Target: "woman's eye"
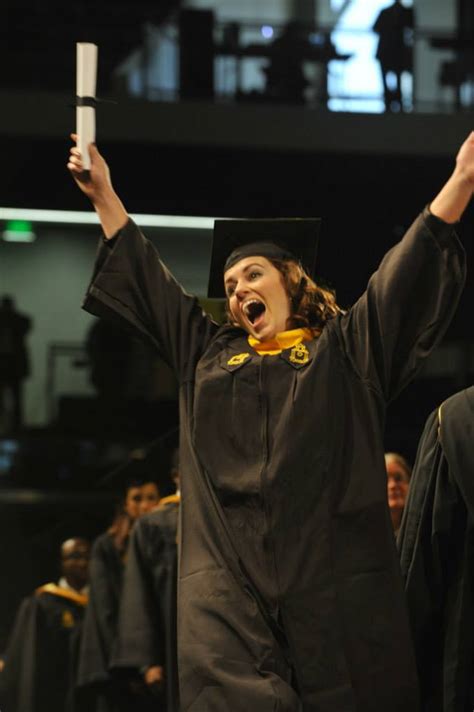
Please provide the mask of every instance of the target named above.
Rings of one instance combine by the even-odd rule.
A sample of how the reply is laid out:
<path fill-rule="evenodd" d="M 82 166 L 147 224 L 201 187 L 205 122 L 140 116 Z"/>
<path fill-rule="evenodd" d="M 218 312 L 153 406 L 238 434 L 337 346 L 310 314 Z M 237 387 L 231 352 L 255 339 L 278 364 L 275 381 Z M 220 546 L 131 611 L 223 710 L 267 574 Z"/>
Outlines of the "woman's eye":
<path fill-rule="evenodd" d="M 231 297 L 235 290 L 235 288 L 234 287 L 228 287 L 227 290 L 227 297 Z"/>
<path fill-rule="evenodd" d="M 253 271 L 255 272 L 251 272 L 249 276 L 250 276 L 250 279 L 254 279 L 258 278 L 261 274 L 260 272 Z"/>

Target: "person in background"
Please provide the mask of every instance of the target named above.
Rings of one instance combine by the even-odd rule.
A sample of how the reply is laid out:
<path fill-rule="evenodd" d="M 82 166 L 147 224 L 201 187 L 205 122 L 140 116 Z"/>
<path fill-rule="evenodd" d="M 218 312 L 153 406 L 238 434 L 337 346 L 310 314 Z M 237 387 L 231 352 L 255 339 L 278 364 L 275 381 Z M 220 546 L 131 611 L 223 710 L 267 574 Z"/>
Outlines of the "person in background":
<path fill-rule="evenodd" d="M 385 462 L 387 473 L 387 491 L 390 514 L 395 535 L 397 537 L 408 493 L 411 474 L 411 467 L 402 455 L 393 452 L 389 452 L 385 454 Z"/>
<path fill-rule="evenodd" d="M 82 621 L 88 600 L 88 586 L 90 547 L 89 542 L 81 538 L 71 538 L 61 545 L 61 577 L 57 583 L 48 583 L 39 587 L 33 594 L 25 599 L 19 609 L 7 647 L 1 679 L 2 699 L 2 712 L 85 712 L 89 712 L 88 706 L 75 689 L 77 670 L 79 641 Z"/>
<path fill-rule="evenodd" d="M 119 617 L 118 629 L 112 667 L 116 672 L 123 675 L 126 671 L 143 680 L 149 695 L 154 697 L 161 712 L 179 712 L 176 615 L 177 603 L 177 536 L 180 501 L 178 450 L 173 455 L 170 476 L 176 487 L 176 493 L 163 498 L 153 511 L 140 518 L 132 532 L 125 570 Z"/>
<path fill-rule="evenodd" d="M 25 340 L 27 334 L 31 328 L 31 319 L 27 316 L 16 311 L 13 298 L 5 294 L 0 300 L 0 432 L 10 433 L 19 431 L 23 424 L 23 382 L 28 376 L 30 372 L 29 356 Z"/>
<path fill-rule="evenodd" d="M 281 33 L 272 43 L 270 47 L 270 62 L 263 70 L 266 77 L 266 83 L 264 97 L 275 102 L 294 104 L 305 104 L 305 90 L 309 84 L 304 72 L 304 51 L 309 49 L 308 31 L 300 22 L 293 20 L 286 24 Z"/>
<path fill-rule="evenodd" d="M 398 540 L 402 573 L 405 583 L 405 591 L 416 656 L 421 692 L 422 712 L 471 712 L 474 708 L 474 415 L 474 385 L 449 398 L 428 417 L 419 444 L 407 501 Z"/>
<path fill-rule="evenodd" d="M 404 106 L 402 91 L 402 73 L 413 74 L 413 42 L 414 12 L 413 8 L 404 6 L 400 0 L 396 0 L 391 5 L 381 10 L 372 29 L 379 37 L 376 54 L 376 58 L 379 62 L 383 86 L 385 106 L 385 111 L 404 111 Z"/>
<path fill-rule="evenodd" d="M 159 491 L 155 482 L 128 481 L 122 502 L 110 527 L 96 539 L 92 547 L 90 573 L 90 601 L 85 618 L 79 658 L 78 689 L 87 691 L 95 697 L 96 708 L 105 711 L 126 710 L 130 702 L 126 697 L 126 692 L 117 688 L 109 673 L 109 666 L 115 639 L 124 565 L 129 538 L 133 527 L 139 517 L 152 509 L 159 501 Z"/>

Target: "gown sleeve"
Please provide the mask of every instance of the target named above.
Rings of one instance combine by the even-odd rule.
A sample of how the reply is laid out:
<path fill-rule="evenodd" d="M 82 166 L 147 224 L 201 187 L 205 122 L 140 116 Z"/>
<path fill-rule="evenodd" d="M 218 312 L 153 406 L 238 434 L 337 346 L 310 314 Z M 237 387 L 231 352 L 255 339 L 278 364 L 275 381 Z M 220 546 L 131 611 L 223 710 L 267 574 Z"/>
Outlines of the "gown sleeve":
<path fill-rule="evenodd" d="M 401 241 L 388 252 L 371 278 L 366 291 L 341 321 L 343 347 L 355 370 L 361 378 L 387 402 L 393 399 L 415 375 L 423 360 L 442 338 L 456 309 L 465 281 L 465 254 L 452 225 L 448 225 L 429 213 L 427 207 L 409 229 Z"/>
<path fill-rule="evenodd" d="M 113 669 L 130 668 L 137 670 L 154 665 L 164 665 L 165 661 L 163 646 L 164 633 L 159 616 L 160 603 L 154 595 L 153 578 L 147 550 L 150 546 L 150 537 L 153 537 L 153 569 L 159 568 L 163 560 L 164 542 L 158 526 L 148 527 L 146 520 L 139 520 L 135 526 L 130 539 L 124 575 L 119 617 L 117 637 L 115 645 L 112 665 Z"/>
<path fill-rule="evenodd" d="M 79 661 L 78 683 L 80 687 L 98 683 L 103 683 L 109 681 L 109 662 L 116 634 L 118 608 L 120 593 L 120 581 L 118 580 L 117 563 L 107 556 L 107 539 L 102 535 L 95 542 L 91 553 L 90 570 L 90 589 L 89 600 L 84 619 Z"/>
<path fill-rule="evenodd" d="M 398 541 L 402 573 L 405 584 L 405 594 L 417 662 L 420 686 L 426 709 L 442 709 L 438 706 L 443 700 L 443 709 L 456 710 L 467 709 L 466 696 L 472 680 L 472 634 L 473 618 L 472 595 L 472 565 L 474 546 L 474 532 L 468 505 L 465 501 L 446 453 L 440 434 L 439 411 L 435 411 L 428 419 L 419 446 Z"/>
<path fill-rule="evenodd" d="M 9 639 L 4 661 L 5 665 L 1 675 L 2 706 L 5 712 L 24 712 L 34 709 L 37 685 L 38 633 L 38 607 L 33 596 L 24 599 L 17 613 L 12 631 Z"/>
<path fill-rule="evenodd" d="M 174 370 L 180 382 L 193 378 L 195 366 L 218 326 L 211 318 L 204 314 L 196 298 L 189 295 L 184 291 L 163 263 L 152 243 L 144 237 L 131 218 L 115 238 L 100 245 L 92 278 L 83 303 L 83 308 L 94 315 L 119 322 L 143 336 L 151 343 Z"/>

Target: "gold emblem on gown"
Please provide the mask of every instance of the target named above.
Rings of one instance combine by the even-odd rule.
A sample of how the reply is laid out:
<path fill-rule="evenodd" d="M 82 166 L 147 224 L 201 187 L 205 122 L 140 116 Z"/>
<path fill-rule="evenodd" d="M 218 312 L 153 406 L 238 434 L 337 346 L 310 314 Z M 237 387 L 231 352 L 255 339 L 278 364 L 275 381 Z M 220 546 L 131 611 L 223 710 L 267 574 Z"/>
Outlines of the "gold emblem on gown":
<path fill-rule="evenodd" d="M 299 343 L 292 348 L 289 357 L 289 362 L 305 365 L 309 360 L 309 352 L 307 348 L 303 343 Z"/>
<path fill-rule="evenodd" d="M 62 613 L 62 627 L 67 628 L 73 628 L 75 624 L 75 622 L 73 614 L 68 610 L 64 610 Z"/>
<path fill-rule="evenodd" d="M 227 365 L 232 366 L 236 366 L 240 365 L 245 362 L 249 357 L 250 359 L 250 354 L 248 353 L 241 353 L 233 356 L 228 360 Z"/>

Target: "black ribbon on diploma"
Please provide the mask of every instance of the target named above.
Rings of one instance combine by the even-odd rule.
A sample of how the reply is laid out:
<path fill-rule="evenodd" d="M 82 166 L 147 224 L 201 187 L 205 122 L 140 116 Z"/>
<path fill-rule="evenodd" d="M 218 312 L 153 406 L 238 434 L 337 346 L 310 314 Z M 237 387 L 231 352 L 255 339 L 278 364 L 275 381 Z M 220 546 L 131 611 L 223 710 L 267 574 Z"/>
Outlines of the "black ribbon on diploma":
<path fill-rule="evenodd" d="M 71 106 L 76 107 L 87 107 L 96 108 L 98 104 L 104 103 L 113 104 L 117 104 L 118 102 L 113 100 L 107 99 L 103 99 L 95 97 L 89 96 L 75 96 L 75 103 Z"/>

